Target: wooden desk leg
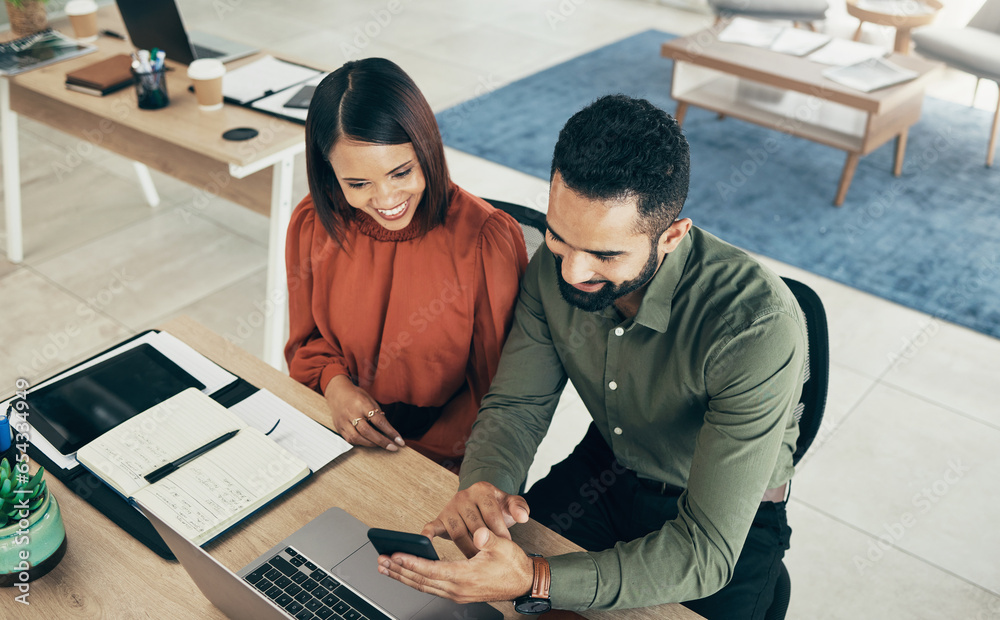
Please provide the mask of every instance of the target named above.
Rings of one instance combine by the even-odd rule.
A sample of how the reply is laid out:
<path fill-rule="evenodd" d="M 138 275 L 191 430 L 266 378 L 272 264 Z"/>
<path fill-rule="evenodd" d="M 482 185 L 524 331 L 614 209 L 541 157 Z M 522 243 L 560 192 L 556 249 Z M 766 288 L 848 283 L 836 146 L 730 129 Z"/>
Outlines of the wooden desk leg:
<path fill-rule="evenodd" d="M 894 51 L 901 54 L 910 54 L 911 42 L 910 30 L 906 28 L 897 28 L 896 31 L 894 47 Z"/>
<path fill-rule="evenodd" d="M 159 196 L 148 169 L 147 165 L 137 162 L 133 162 L 133 166 L 147 201 L 151 207 L 159 206 L 160 200 Z"/>
<path fill-rule="evenodd" d="M 292 208 L 292 189 L 294 154 L 287 154 L 273 166 L 271 208 L 269 234 L 267 279 L 266 286 L 266 305 L 270 311 L 265 317 L 264 334 L 264 361 L 277 369 L 282 370 L 285 336 L 284 330 L 288 306 L 287 283 L 284 255 L 286 233 L 289 225 Z"/>
<path fill-rule="evenodd" d="M 10 79 L 0 77 L 0 130 L 2 146 L 3 183 L 5 195 L 5 215 L 7 242 L 7 259 L 15 264 L 23 261 L 23 239 L 19 161 L 18 116 L 10 107 Z"/>
<path fill-rule="evenodd" d="M 677 121 L 678 126 L 682 126 L 684 121 L 688 104 L 684 102 L 678 102 L 677 108 L 674 116 Z"/>
<path fill-rule="evenodd" d="M 908 134 L 908 129 L 904 129 L 896 138 L 896 146 L 894 160 L 894 176 L 899 177 L 901 174 L 904 160 Z"/>
<path fill-rule="evenodd" d="M 860 158 L 860 154 L 849 151 L 842 173 L 836 196 L 833 204 L 838 207 L 842 206 L 846 196 L 849 187 L 852 181 L 858 162 Z"/>

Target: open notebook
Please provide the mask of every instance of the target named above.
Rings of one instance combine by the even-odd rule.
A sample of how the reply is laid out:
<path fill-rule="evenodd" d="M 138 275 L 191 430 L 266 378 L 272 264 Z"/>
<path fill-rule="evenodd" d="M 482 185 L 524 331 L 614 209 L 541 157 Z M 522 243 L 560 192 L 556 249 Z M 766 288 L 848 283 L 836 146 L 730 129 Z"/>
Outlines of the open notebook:
<path fill-rule="evenodd" d="M 308 465 L 197 389 L 190 388 L 122 423 L 79 449 L 77 455 L 78 461 L 123 496 L 138 501 L 195 544 L 207 542 L 311 474 Z M 235 436 L 185 464 L 175 471 L 151 484 L 146 479 L 147 475 L 232 431 L 239 431 Z"/>

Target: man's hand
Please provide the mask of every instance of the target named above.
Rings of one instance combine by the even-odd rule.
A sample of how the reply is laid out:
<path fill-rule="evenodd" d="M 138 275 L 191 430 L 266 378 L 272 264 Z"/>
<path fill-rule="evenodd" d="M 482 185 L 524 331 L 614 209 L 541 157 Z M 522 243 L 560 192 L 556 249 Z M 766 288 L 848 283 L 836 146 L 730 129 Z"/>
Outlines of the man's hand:
<path fill-rule="evenodd" d="M 478 482 L 466 489 L 455 494 L 436 519 L 425 526 L 420 533 L 429 538 L 439 537 L 452 540 L 468 559 L 478 554 L 482 547 L 473 543 L 472 534 L 481 528 L 487 528 L 501 538 L 512 540 L 508 528 L 517 523 L 526 523 L 529 518 L 529 507 L 523 497 L 507 494 L 488 482 Z"/>
<path fill-rule="evenodd" d="M 516 543 L 497 535 L 483 526 L 476 530 L 472 540 L 478 550 L 473 558 L 460 561 L 433 561 L 402 553 L 396 553 L 391 556 L 382 555 L 378 556 L 379 572 L 415 589 L 449 599 L 462 604 L 475 602 L 510 601 L 531 591 L 534 574 L 533 562 Z"/>

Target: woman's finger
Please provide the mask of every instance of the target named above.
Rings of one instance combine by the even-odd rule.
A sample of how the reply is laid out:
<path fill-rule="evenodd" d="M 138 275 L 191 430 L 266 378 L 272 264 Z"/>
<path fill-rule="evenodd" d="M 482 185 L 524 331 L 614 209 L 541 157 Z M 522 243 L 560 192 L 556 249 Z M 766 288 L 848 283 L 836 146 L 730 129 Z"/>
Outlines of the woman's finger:
<path fill-rule="evenodd" d="M 391 424 L 384 413 L 379 409 L 374 409 L 366 415 L 368 421 L 380 431 L 384 435 L 400 446 L 405 446 L 404 440 L 402 439 L 401 435 Z"/>

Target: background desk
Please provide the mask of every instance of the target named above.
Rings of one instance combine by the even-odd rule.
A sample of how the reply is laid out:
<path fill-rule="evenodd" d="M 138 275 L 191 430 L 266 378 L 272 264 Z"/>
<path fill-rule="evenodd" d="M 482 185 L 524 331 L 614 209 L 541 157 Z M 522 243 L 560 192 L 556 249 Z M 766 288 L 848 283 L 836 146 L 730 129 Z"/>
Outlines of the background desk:
<path fill-rule="evenodd" d="M 171 105 L 159 110 L 139 110 L 133 87 L 100 98 L 65 89 L 65 74 L 111 56 L 133 51 L 131 43 L 102 36 L 96 43 L 99 51 L 11 77 L 0 78 L 0 121 L 2 125 L 4 179 L 8 260 L 18 264 L 23 258 L 17 118 L 19 114 L 184 181 L 204 193 L 216 195 L 270 217 L 266 299 L 273 301 L 274 310 L 265 319 L 264 359 L 269 363 L 280 368 L 287 303 L 284 257 L 285 236 L 292 208 L 293 156 L 304 151 L 304 126 L 235 105 L 226 105 L 219 111 L 203 112 L 198 109 L 184 66 L 168 61 L 167 88 Z M 116 5 L 99 9 L 99 28 L 125 33 Z M 255 127 L 260 133 L 255 139 L 239 142 L 224 141 L 222 132 L 237 127 Z M 155 190 L 145 168 L 136 167 L 150 203 L 156 204 Z M 260 57 L 256 55 L 226 64 L 230 70 Z M 199 210 L 198 192 L 192 192 L 191 211 Z M 54 22 L 55 27 L 72 36 L 68 23 Z"/>
<path fill-rule="evenodd" d="M 223 618 L 197 588 L 179 564 L 162 560 L 53 478 L 49 477 L 49 486 L 60 503 L 68 537 L 67 553 L 61 563 L 48 575 L 30 585 L 29 608 L 4 600 L 4 617 L 48 619 L 53 618 Z M 457 490 L 457 477 L 408 448 L 397 453 L 355 448 L 266 509 L 209 545 L 208 552 L 233 571 L 237 570 L 332 505 L 340 507 L 372 527 L 419 531 Z M 266 388 L 320 422 L 328 419 L 324 398 L 190 319 L 181 317 L 161 326 L 205 355 L 258 387 Z M 577 550 L 576 546 L 533 521 L 513 528 L 514 539 L 530 551 L 551 555 Z M 679 605 L 665 605 L 654 608 L 585 614 L 587 618 L 687 620 L 701 617 Z M 441 557 L 458 560 L 462 555 L 452 543 L 438 539 L 435 544 Z M 525 618 L 514 613 L 510 603 L 497 604 L 508 619 Z"/>

